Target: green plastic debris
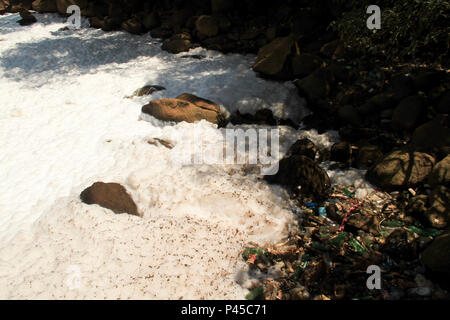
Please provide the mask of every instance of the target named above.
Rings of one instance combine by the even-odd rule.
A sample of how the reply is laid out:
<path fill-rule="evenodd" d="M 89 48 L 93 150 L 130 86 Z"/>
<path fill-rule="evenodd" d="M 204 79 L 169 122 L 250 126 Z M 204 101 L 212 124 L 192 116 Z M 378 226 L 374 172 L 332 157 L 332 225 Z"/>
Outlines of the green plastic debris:
<path fill-rule="evenodd" d="M 248 300 L 255 300 L 263 296 L 264 294 L 264 288 L 261 286 L 255 288 L 248 293 L 245 298 Z"/>
<path fill-rule="evenodd" d="M 343 191 L 344 195 L 348 197 L 353 198 L 354 196 L 354 194 L 347 189 L 345 188 Z"/>
<path fill-rule="evenodd" d="M 426 228 L 422 229 L 415 226 L 409 226 L 408 229 L 412 232 L 417 234 L 421 236 L 428 237 L 434 237 L 438 236 L 443 232 L 436 229 L 430 228 Z"/>
<path fill-rule="evenodd" d="M 294 281 L 297 281 L 299 279 L 302 272 L 302 268 L 304 271 L 304 268 L 297 266 L 295 269 L 294 273 L 292 278 L 293 278 Z M 305 263 L 307 263 L 306 261 Z"/>
<path fill-rule="evenodd" d="M 347 233 L 345 232 L 341 232 L 343 233 L 340 233 L 335 237 L 331 239 L 330 238 L 330 243 L 333 245 L 338 247 L 342 245 L 342 244 L 345 240 L 347 236 Z"/>
<path fill-rule="evenodd" d="M 348 243 L 350 243 L 355 251 L 359 253 L 363 253 L 365 250 L 365 249 L 358 240 L 354 239 L 353 239 Z"/>
<path fill-rule="evenodd" d="M 404 226 L 404 223 L 400 221 L 394 221 L 396 220 L 391 221 L 388 220 L 384 221 L 383 221 L 381 225 L 385 227 L 392 228 L 399 228 Z"/>

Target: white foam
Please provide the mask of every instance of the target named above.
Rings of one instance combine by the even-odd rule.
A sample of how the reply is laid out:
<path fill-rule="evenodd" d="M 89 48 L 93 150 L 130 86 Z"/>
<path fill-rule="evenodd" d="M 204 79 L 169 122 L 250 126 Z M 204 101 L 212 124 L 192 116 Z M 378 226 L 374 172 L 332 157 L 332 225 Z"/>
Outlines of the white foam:
<path fill-rule="evenodd" d="M 266 81 L 257 77 L 250 68 L 255 57 L 219 53 L 196 48 L 192 53 L 207 55 L 204 60 L 186 59 L 163 52 L 148 35 L 134 36 L 121 32 L 104 33 L 100 30 L 58 31 L 64 26 L 63 19 L 55 15 L 36 14 L 39 22 L 28 27 L 19 27 L 17 13 L 0 16 L 0 96 L 2 100 L 0 122 L 0 298 L 193 298 L 243 298 L 246 292 L 234 279 L 243 246 L 250 241 L 261 243 L 281 240 L 295 224 L 293 215 L 287 206 L 286 195 L 279 187 L 265 185 L 256 174 L 245 174 L 227 166 L 180 166 L 170 160 L 173 149 L 147 143 L 152 138 L 173 139 L 174 146 L 189 142 L 175 139 L 173 133 L 185 133 L 185 139 L 193 139 L 189 132 L 195 127 L 213 142 L 219 131 L 216 126 L 203 121 L 195 124 L 182 123 L 168 126 L 139 120 L 141 107 L 151 99 L 172 98 L 184 92 L 189 92 L 219 103 L 229 111 L 254 112 L 262 108 L 271 108 L 277 116 L 299 119 L 308 112 L 292 84 Z M 123 184 L 136 201 L 144 218 L 112 214 L 109 210 L 80 203 L 79 193 L 95 181 L 116 182 Z M 148 97 L 124 99 L 136 89 L 147 84 L 161 85 L 167 88 Z M 283 150 L 301 133 L 286 129 Z M 74 289 L 72 281 L 79 271 L 80 287 Z"/>

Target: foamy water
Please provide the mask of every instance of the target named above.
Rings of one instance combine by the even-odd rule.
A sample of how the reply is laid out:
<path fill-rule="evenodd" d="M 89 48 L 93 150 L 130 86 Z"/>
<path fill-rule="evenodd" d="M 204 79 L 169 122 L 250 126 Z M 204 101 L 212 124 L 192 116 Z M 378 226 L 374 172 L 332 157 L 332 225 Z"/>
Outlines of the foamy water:
<path fill-rule="evenodd" d="M 245 267 L 240 258 L 241 250 L 251 241 L 261 243 L 281 241 L 295 225 L 295 217 L 289 208 L 286 193 L 277 186 L 269 186 L 255 173 L 224 165 L 180 165 L 173 161 L 172 151 L 195 138 L 189 133 L 195 129 L 212 144 L 222 132 L 215 125 L 205 122 L 171 124 L 141 120 L 141 107 L 150 100 L 173 97 L 188 92 L 214 101 L 229 113 L 238 110 L 251 113 L 263 108 L 270 108 L 276 116 L 298 120 L 309 112 L 291 83 L 271 82 L 258 78 L 251 68 L 255 56 L 226 55 L 198 48 L 188 53 L 206 55 L 204 60 L 186 59 L 161 51 L 160 45 L 148 35 L 135 36 L 121 32 L 106 33 L 84 27 L 77 31 L 60 31 L 65 21 L 56 15 L 35 14 L 39 22 L 29 27 L 18 26 L 18 14 L 0 15 L 0 150 L 0 298 L 115 299 L 242 299 L 248 291 L 236 282 L 237 276 Z M 84 205 L 79 198 L 80 192 L 95 181 L 118 182 L 125 186 L 136 202 L 143 217 L 116 215 L 102 207 Z M 299 137 L 308 136 L 319 144 L 328 145 L 337 139 L 335 133 L 322 135 L 280 127 L 281 154 Z M 126 99 L 134 90 L 148 84 L 161 85 L 167 89 L 146 97 Z M 148 143 L 155 138 L 165 139 L 174 145 L 174 149 Z"/>

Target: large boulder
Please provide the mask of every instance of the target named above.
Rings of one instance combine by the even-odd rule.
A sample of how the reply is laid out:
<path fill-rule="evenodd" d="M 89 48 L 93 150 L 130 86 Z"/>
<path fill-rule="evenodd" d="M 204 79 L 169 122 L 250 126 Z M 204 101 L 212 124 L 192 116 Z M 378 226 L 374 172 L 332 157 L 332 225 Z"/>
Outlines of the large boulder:
<path fill-rule="evenodd" d="M 286 62 L 293 49 L 295 45 L 295 39 L 290 36 L 286 36 L 288 37 L 277 38 L 268 44 L 259 49 L 257 59 L 253 66 L 253 70 L 262 74 L 269 76 L 281 78 L 288 76 L 289 72 L 287 70 Z"/>
<path fill-rule="evenodd" d="M 421 255 L 421 259 L 425 266 L 438 278 L 447 282 L 448 284 L 450 277 L 450 233 L 447 232 L 433 240 L 433 242 L 423 251 Z"/>
<path fill-rule="evenodd" d="M 141 34 L 143 31 L 143 26 L 139 20 L 140 19 L 138 19 L 134 17 L 123 22 L 122 23 L 121 25 L 122 29 L 132 34 Z"/>
<path fill-rule="evenodd" d="M 318 200 L 326 198 L 330 191 L 331 183 L 327 172 L 319 166 L 312 160 L 309 157 L 301 155 L 293 155 L 282 159 L 279 163 L 279 169 L 276 175 L 265 176 L 265 178 L 268 182 L 288 186 L 294 194 L 298 192 L 312 197 Z"/>
<path fill-rule="evenodd" d="M 206 120 L 213 123 L 218 124 L 222 122 L 222 117 L 219 106 L 211 101 L 188 94 L 183 94 L 175 99 L 164 99 L 150 102 L 150 103 L 142 107 L 142 112 L 163 121 L 171 121 L 180 122 L 185 121 L 191 123 L 202 120 Z"/>
<path fill-rule="evenodd" d="M 372 183 L 382 188 L 391 189 L 403 188 L 417 185 L 419 183 L 425 180 L 432 171 L 435 160 L 431 155 L 424 153 L 406 150 L 397 150 L 388 154 L 368 170 L 367 175 L 367 179 Z"/>
<path fill-rule="evenodd" d="M 28 10 L 22 9 L 20 11 L 21 20 L 17 21 L 20 25 L 25 26 L 33 24 L 33 23 L 37 22 L 37 20 Z"/>
<path fill-rule="evenodd" d="M 8 1 L 0 0 L 0 14 L 4 13 L 8 7 L 9 6 L 9 2 Z"/>
<path fill-rule="evenodd" d="M 168 52 L 175 54 L 188 51 L 192 48 L 193 44 L 192 46 L 190 35 L 184 33 L 180 33 L 173 36 L 169 39 L 163 42 L 162 49 Z"/>
<path fill-rule="evenodd" d="M 311 160 L 315 160 L 316 155 L 318 150 L 314 143 L 309 139 L 307 138 L 302 138 L 304 139 L 297 140 L 289 149 L 287 154 L 290 156 L 297 155 L 301 156 L 305 156 L 311 159 Z"/>
<path fill-rule="evenodd" d="M 32 9 L 39 12 L 56 12 L 57 10 L 56 4 L 56 0 L 35 0 L 32 4 Z"/>
<path fill-rule="evenodd" d="M 445 156 L 450 153 L 450 129 L 442 124 L 442 119 L 435 117 L 434 119 L 416 128 L 413 134 L 412 139 L 412 143 L 418 151 L 434 153 L 440 155 Z"/>
<path fill-rule="evenodd" d="M 425 110 L 425 106 L 422 99 L 418 96 L 411 96 L 402 100 L 398 106 L 394 110 L 392 121 L 392 125 L 394 129 L 401 130 L 409 130 L 414 129 L 423 115 Z"/>
<path fill-rule="evenodd" d="M 118 214 L 123 213 L 140 216 L 136 205 L 131 196 L 127 192 L 125 188 L 121 185 L 117 183 L 112 183 L 96 182 L 91 186 L 82 191 L 80 195 L 80 199 L 85 203 L 90 205 L 95 204 L 99 205 L 102 207 L 109 209 Z"/>
<path fill-rule="evenodd" d="M 441 185 L 445 185 L 450 186 L 450 155 L 449 155 L 436 164 L 428 179 L 429 184 L 433 186 Z"/>

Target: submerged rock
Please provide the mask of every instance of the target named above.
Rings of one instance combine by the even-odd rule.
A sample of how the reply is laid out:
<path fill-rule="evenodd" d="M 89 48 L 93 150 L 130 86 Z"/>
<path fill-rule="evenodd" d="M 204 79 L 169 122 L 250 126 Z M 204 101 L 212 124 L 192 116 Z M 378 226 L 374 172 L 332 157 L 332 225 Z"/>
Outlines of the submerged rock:
<path fill-rule="evenodd" d="M 105 208 L 109 209 L 118 214 L 123 213 L 127 213 L 133 215 L 140 216 L 136 205 L 131 196 L 127 192 L 125 188 L 121 185 L 117 183 L 112 183 L 96 182 L 91 186 L 85 189 L 80 195 L 80 199 L 85 203 L 90 205 L 93 204 L 97 204 Z"/>

